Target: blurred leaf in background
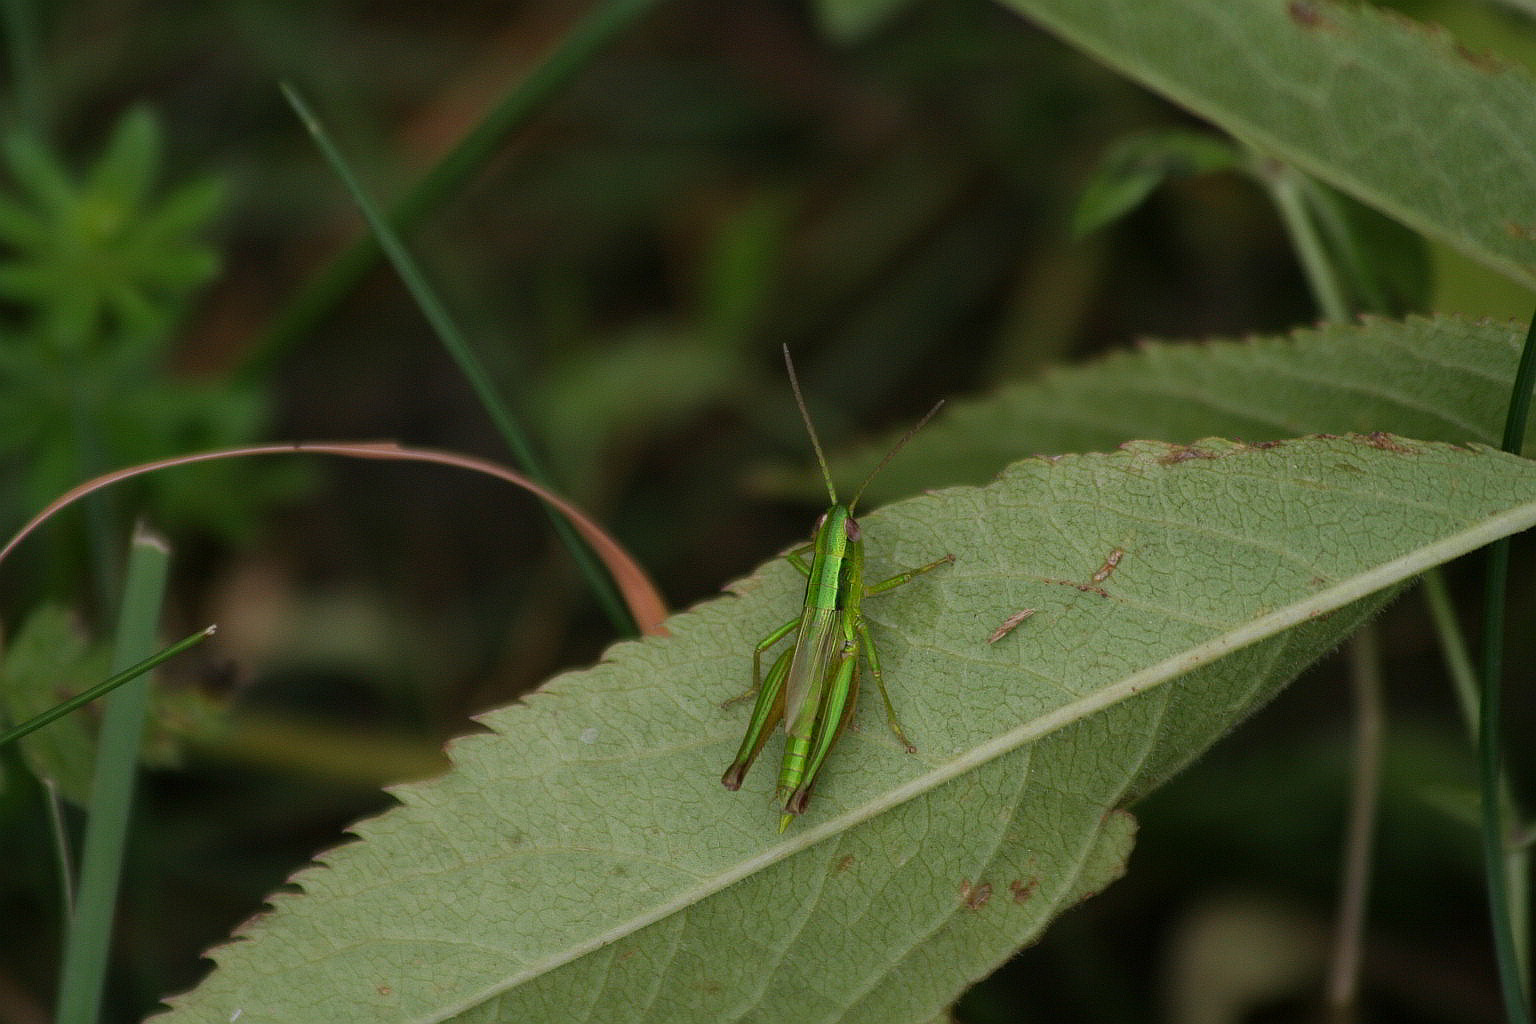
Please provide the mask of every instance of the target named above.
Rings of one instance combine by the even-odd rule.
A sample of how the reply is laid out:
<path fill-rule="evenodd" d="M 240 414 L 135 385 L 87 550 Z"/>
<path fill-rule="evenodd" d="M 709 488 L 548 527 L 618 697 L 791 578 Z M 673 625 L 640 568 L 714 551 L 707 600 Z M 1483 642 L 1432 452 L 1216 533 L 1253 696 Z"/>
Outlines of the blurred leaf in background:
<path fill-rule="evenodd" d="M 1243 153 L 1232 141 L 1211 134 L 1179 130 L 1136 133 L 1123 139 L 1108 150 L 1095 174 L 1085 183 L 1072 218 L 1073 235 L 1082 237 L 1122 217 L 1139 205 L 1168 178 L 1239 169 L 1243 164 Z"/>
<path fill-rule="evenodd" d="M 101 645 L 90 643 L 77 619 L 65 608 L 47 604 L 34 611 L 7 642 L 0 663 L 0 721 L 13 725 L 42 713 L 109 675 L 109 651 Z M 51 780 L 65 799 L 83 806 L 89 793 L 94 763 L 94 731 L 90 714 L 73 714 L 21 740 L 19 754 L 36 777 Z M 5 784 L 5 774 L 0 770 L 0 787 Z"/>
<path fill-rule="evenodd" d="M 44 604 L 34 610 L 0 649 L 0 722 L 12 725 L 40 715 L 110 675 L 110 652 L 105 644 L 90 639 L 76 616 L 62 605 Z M 20 740 L 18 751 L 35 777 L 50 781 L 63 799 L 78 806 L 86 805 L 96 758 L 96 735 L 101 706 L 92 705 L 82 712 L 71 714 Z M 188 736 L 209 734 L 215 721 L 214 705 L 192 688 L 160 685 L 152 689 L 153 714 L 141 754 L 142 762 L 152 767 L 168 767 L 178 762 Z M 0 787 L 5 784 L 4 764 L 0 764 Z"/>

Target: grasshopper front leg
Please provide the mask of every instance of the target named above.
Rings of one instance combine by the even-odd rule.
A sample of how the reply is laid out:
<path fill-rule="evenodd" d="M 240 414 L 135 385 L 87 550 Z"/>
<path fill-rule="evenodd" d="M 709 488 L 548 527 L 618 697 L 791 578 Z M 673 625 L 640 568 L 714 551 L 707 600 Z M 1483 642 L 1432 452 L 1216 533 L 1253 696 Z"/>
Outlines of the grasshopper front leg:
<path fill-rule="evenodd" d="M 762 656 L 773 646 L 798 627 L 801 619 L 797 617 L 787 622 L 764 638 L 754 647 L 753 666 L 753 681 L 749 689 L 721 703 L 722 709 L 731 707 L 748 699 L 759 693 L 762 685 L 761 662 Z"/>
<path fill-rule="evenodd" d="M 918 576 L 924 574 L 947 564 L 952 564 L 955 559 L 953 554 L 947 554 L 942 557 L 924 565 L 898 574 L 878 583 L 865 587 L 863 593 L 865 597 L 873 596 L 909 582 Z"/>

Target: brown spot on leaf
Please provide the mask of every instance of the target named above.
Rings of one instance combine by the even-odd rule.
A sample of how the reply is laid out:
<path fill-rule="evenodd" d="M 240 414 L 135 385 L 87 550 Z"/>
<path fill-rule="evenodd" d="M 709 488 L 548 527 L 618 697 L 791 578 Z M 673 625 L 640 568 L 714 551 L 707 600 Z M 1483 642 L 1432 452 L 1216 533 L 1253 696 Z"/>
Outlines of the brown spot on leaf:
<path fill-rule="evenodd" d="M 1458 58 L 1478 70 L 1490 74 L 1504 70 L 1511 65 L 1490 51 L 1475 51 L 1460 43 L 1455 43 L 1452 48 Z"/>
<path fill-rule="evenodd" d="M 1024 621 L 1036 613 L 1036 608 L 1025 608 L 1011 615 L 1003 621 L 989 637 L 987 642 L 992 645 L 1005 637 Z"/>
<path fill-rule="evenodd" d="M 1399 442 L 1394 436 L 1384 432 L 1377 431 L 1363 436 L 1369 446 L 1382 450 L 1405 454 L 1414 454 L 1414 449 Z"/>
<path fill-rule="evenodd" d="M 1191 460 L 1204 459 L 1215 459 L 1219 457 L 1218 453 L 1190 445 L 1176 447 L 1167 454 L 1156 460 L 1162 465 L 1174 465 Z"/>
<path fill-rule="evenodd" d="M 1094 583 L 1100 583 L 1107 579 L 1113 572 L 1126 552 L 1123 548 L 1117 547 L 1110 552 L 1102 566 L 1091 578 Z"/>
<path fill-rule="evenodd" d="M 1017 905 L 1028 901 L 1039 887 L 1039 877 L 1032 877 L 1026 881 L 1017 879 L 1010 882 L 1009 889 L 1013 900 Z"/>
<path fill-rule="evenodd" d="M 993 890 L 990 883 L 979 882 L 974 885 L 968 879 L 962 880 L 960 891 L 962 903 L 967 909 L 978 910 L 990 900 Z"/>
<path fill-rule="evenodd" d="M 1103 589 L 1091 583 L 1083 583 L 1065 579 L 1053 578 L 1046 578 L 1041 581 L 1050 584 L 1069 586 L 1087 593 L 1094 593 L 1106 599 L 1109 595 Z"/>
<path fill-rule="evenodd" d="M 1320 10 L 1318 4 L 1309 0 L 1291 0 L 1287 5 L 1287 12 L 1292 21 L 1304 29 L 1311 30 L 1328 27 L 1329 23 Z"/>

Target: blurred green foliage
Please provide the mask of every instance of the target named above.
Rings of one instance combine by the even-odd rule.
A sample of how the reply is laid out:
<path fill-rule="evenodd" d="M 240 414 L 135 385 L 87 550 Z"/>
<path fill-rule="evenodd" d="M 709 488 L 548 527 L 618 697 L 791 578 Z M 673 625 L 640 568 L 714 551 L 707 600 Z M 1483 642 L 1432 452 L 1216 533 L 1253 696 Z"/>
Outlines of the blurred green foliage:
<path fill-rule="evenodd" d="M 1107 151 L 1096 173 L 1085 182 L 1072 219 L 1073 235 L 1080 237 L 1120 219 L 1142 204 L 1157 188 L 1170 178 L 1241 169 L 1244 163 L 1243 153 L 1235 143 L 1211 134 L 1181 130 L 1134 134 L 1121 140 Z"/>
<path fill-rule="evenodd" d="M 95 474 L 161 457 L 250 441 L 262 426 L 265 402 L 260 390 L 189 381 L 168 373 L 174 337 L 198 293 L 219 273 L 220 257 L 206 239 L 225 198 L 222 181 L 204 176 L 161 191 L 162 130 L 147 108 L 133 108 L 117 121 L 90 167 L 76 176 L 61 155 L 26 128 L 12 128 L 0 142 L 4 176 L 0 197 L 0 456 L 6 466 L 0 520 L 14 527 L 63 491 Z M 249 466 L 208 466 L 153 478 L 147 488 L 155 515 L 172 526 L 231 534 L 249 528 L 271 489 L 254 485 Z"/>
<path fill-rule="evenodd" d="M 163 348 L 167 331 L 184 310 L 191 291 L 207 283 L 219 269 L 216 253 L 196 236 L 207 229 L 222 200 L 222 186 L 211 177 L 182 185 L 158 201 L 153 194 L 160 158 L 160 130 L 148 110 L 136 108 L 121 118 L 91 169 L 77 181 L 51 151 L 25 131 L 6 137 L 3 150 L 12 192 L 0 198 L 0 240 L 6 244 L 5 263 L 0 268 L 0 294 L 23 310 L 20 327 L 56 356 L 92 350 L 126 358 L 137 350 Z"/>
<path fill-rule="evenodd" d="M 752 489 L 765 463 L 808 461 L 777 353 L 790 344 L 829 447 L 911 421 L 937 398 L 979 392 L 1152 335 L 1190 337 L 1279 331 L 1317 316 L 1277 216 L 1254 175 L 1219 173 L 1231 151 L 1191 118 L 985 0 L 831 0 L 809 5 L 677 0 L 661 5 L 534 112 L 469 183 L 431 209 L 408 239 L 511 401 L 527 415 L 562 488 L 587 503 L 650 566 L 677 607 L 708 594 L 806 532 L 808 508 Z M 16 88 L 0 95 L 0 521 L 15 526 L 69 486 L 110 467 L 257 439 L 387 438 L 500 456 L 484 416 L 391 274 L 373 273 L 282 353 L 260 347 L 295 292 L 359 231 L 348 200 L 277 95 L 278 79 L 300 84 L 380 197 L 398 197 L 589 12 L 566 3 L 167 5 L 73 0 L 35 8 L 37 39 L 8 38 Z M 172 686 L 215 691 L 228 704 L 227 735 L 184 748 L 185 771 L 149 773 L 107 1020 L 136 1020 L 160 995 L 196 980 L 198 956 L 354 818 L 384 803 L 368 756 L 340 769 L 315 753 L 387 745 L 407 761 L 560 667 L 594 659 L 611 637 L 524 498 L 475 479 L 376 464 L 318 467 L 324 482 L 300 504 L 290 470 L 241 461 L 163 473 L 94 504 L 94 528 L 52 527 L 0 570 L 11 652 L 49 648 L 56 665 L 29 673 L 68 684 L 82 650 L 59 612 L 35 611 L 49 591 L 80 605 L 131 516 L 150 513 L 181 545 L 173 617 L 194 627 L 217 617 L 228 664 L 207 659 L 164 673 Z M 1262 888 L 1317 916 L 1329 913 L 1335 853 L 1337 744 L 1309 742 L 1340 704 L 1332 675 L 1292 690 L 1191 784 L 1158 795 L 1129 879 L 1063 921 L 1022 969 L 970 997 L 962 1019 L 1146 1020 L 1159 981 L 1156 951 L 1209 884 Z M 58 900 L 44 797 L 15 761 L 0 796 L 0 921 L 0 994 L 50 991 Z M 1414 309 L 1426 288 L 1418 241 L 1319 187 L 1313 208 L 1368 272 L 1393 271 L 1359 306 Z M 1432 735 L 1394 748 L 1395 770 L 1438 772 L 1458 732 L 1430 641 L 1410 612 L 1393 619 L 1390 670 L 1421 681 L 1399 700 Z M 1401 827 L 1439 842 L 1434 877 L 1408 876 L 1416 898 L 1447 892 L 1433 955 L 1472 964 L 1486 953 L 1464 896 L 1477 882 L 1457 838 L 1406 814 Z M 1511 12 L 1448 0 L 1414 4 L 1415 17 L 1478 18 L 1481 36 L 1530 52 L 1527 24 Z M 1378 914 L 1404 964 L 1420 955 L 1425 904 L 1382 894 Z M 1459 266 L 1454 301 L 1474 314 L 1515 309 L 1496 274 Z M 1293 750 L 1303 780 L 1267 804 L 1261 782 Z M 1223 807 L 1232 853 L 1219 880 L 1207 868 Z M 1477 1006 L 1477 971 L 1452 972 Z M 1098 229 L 1074 241 L 1075 217 Z"/>

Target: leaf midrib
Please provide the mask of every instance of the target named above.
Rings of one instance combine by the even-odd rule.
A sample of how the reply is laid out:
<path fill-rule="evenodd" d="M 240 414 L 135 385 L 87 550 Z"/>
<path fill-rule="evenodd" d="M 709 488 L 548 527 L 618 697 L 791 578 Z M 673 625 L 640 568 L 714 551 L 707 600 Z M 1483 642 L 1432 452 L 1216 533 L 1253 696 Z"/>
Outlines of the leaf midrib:
<path fill-rule="evenodd" d="M 1316 616 L 1334 610 L 1503 536 L 1536 525 L 1536 501 L 1478 521 L 1474 526 L 1431 543 L 1257 618 L 1129 675 L 1116 682 L 1038 716 L 977 745 L 845 813 L 799 829 L 786 840 L 681 890 L 671 899 L 553 955 L 532 962 L 492 986 L 443 1011 L 434 1021 L 446 1020 L 493 997 L 695 905 L 703 899 L 786 858 L 920 796 L 1026 744 L 1035 742 L 1053 733 Z"/>

